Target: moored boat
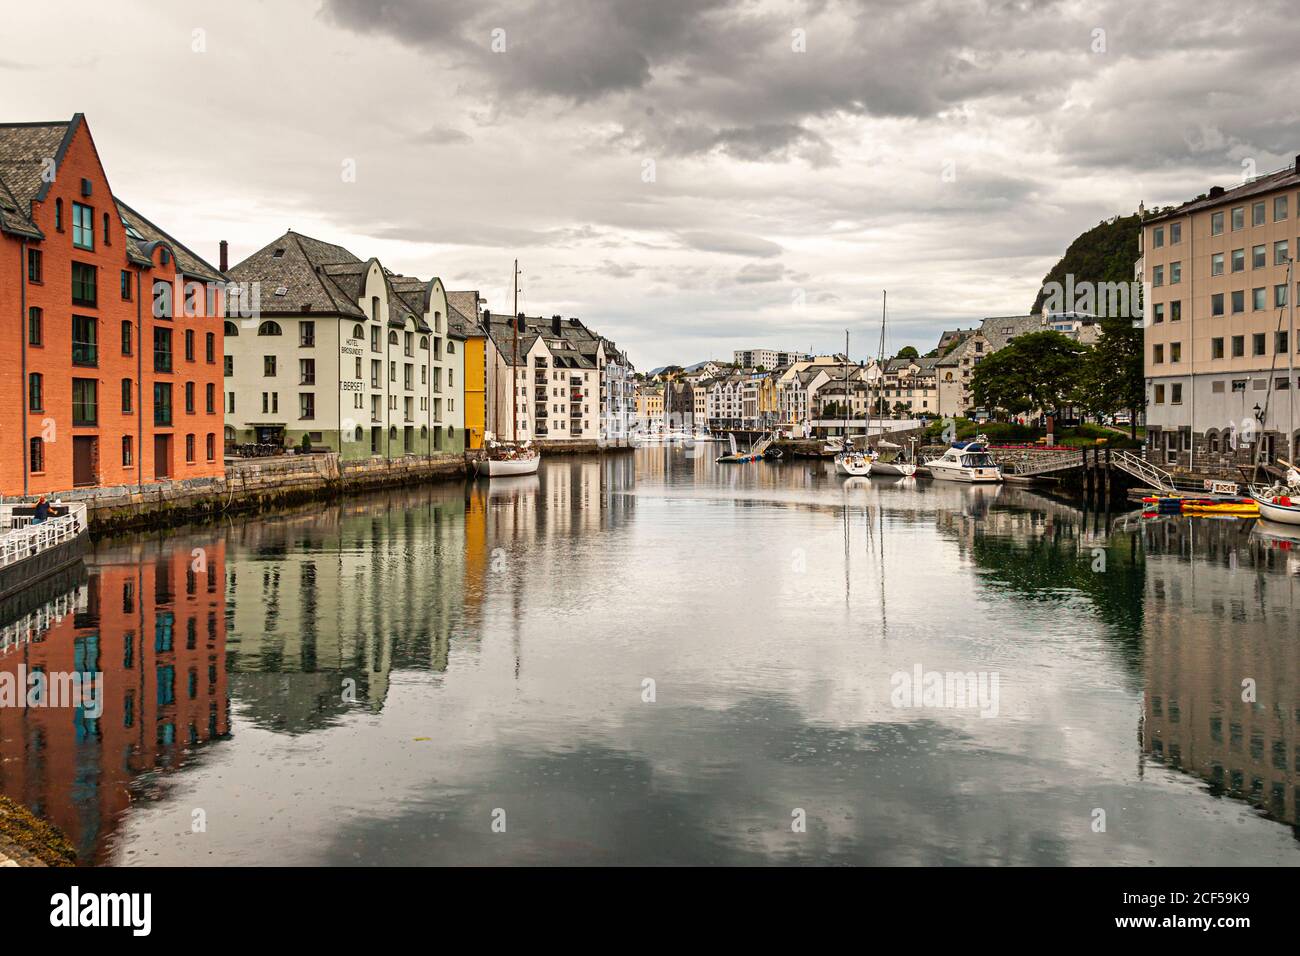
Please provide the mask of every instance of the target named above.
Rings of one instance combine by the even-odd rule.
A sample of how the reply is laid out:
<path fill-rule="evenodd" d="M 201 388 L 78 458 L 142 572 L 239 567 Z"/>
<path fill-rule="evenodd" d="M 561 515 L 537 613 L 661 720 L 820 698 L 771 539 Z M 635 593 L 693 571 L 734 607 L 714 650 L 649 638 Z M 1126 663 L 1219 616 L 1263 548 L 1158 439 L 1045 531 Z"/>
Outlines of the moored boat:
<path fill-rule="evenodd" d="M 1000 483 L 1003 479 L 1001 469 L 983 445 L 976 442 L 956 442 L 945 451 L 943 455 L 929 459 L 925 464 L 934 479 L 978 483 Z"/>
<path fill-rule="evenodd" d="M 869 475 L 872 470 L 872 463 L 865 453 L 849 449 L 836 455 L 834 461 L 836 474 L 843 476 L 863 477 Z"/>

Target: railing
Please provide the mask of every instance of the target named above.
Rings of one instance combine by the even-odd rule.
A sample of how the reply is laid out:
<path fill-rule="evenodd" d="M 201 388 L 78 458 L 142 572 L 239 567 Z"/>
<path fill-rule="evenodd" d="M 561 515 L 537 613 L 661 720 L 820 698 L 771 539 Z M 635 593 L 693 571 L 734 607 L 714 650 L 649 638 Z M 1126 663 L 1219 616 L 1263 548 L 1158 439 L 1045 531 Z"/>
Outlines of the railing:
<path fill-rule="evenodd" d="M 1026 452 L 1020 459 L 1008 459 L 999 454 L 1000 464 L 1009 469 L 1011 474 L 1019 476 L 1038 475 L 1083 467 L 1082 453 L 1078 451 L 1067 451 L 1049 454 Z"/>
<path fill-rule="evenodd" d="M 52 506 L 52 510 L 65 509 L 67 513 L 51 517 L 40 523 L 33 523 L 33 514 L 16 512 L 20 507 L 25 513 L 34 506 L 27 504 L 0 505 L 0 567 L 7 567 L 76 538 L 87 530 L 86 504 L 82 503 Z"/>
<path fill-rule="evenodd" d="M 1111 458 L 1112 464 L 1146 484 L 1165 492 L 1172 492 L 1176 490 L 1172 475 L 1139 456 L 1123 450 L 1113 450 Z"/>

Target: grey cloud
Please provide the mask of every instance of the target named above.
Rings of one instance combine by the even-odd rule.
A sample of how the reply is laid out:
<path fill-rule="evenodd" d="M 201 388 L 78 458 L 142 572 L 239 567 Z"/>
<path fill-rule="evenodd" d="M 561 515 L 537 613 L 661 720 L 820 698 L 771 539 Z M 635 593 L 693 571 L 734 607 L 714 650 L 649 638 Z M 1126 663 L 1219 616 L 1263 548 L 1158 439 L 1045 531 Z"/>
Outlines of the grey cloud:
<path fill-rule="evenodd" d="M 757 237 L 737 233 L 693 231 L 680 234 L 679 238 L 685 246 L 698 250 L 764 258 L 781 255 L 782 247 L 776 243 Z"/>

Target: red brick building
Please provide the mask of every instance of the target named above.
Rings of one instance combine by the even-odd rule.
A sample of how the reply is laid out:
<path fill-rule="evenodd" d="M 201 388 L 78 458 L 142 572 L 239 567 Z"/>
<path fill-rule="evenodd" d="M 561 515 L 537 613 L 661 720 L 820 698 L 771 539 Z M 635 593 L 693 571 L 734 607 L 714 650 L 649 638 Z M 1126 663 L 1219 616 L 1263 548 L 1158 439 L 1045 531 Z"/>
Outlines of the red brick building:
<path fill-rule="evenodd" d="M 114 196 L 86 121 L 78 113 L 68 122 L 0 124 L 0 337 L 7 360 L 0 364 L 0 494 L 14 496 L 222 475 L 224 278 L 219 271 Z"/>

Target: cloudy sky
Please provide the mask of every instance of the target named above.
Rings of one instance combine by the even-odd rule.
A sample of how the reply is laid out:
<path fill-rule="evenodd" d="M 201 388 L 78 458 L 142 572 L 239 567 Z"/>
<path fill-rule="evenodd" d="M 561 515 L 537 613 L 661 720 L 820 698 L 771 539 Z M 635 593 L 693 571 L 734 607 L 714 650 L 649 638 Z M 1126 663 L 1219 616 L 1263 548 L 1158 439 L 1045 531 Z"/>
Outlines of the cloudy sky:
<path fill-rule="evenodd" d="M 890 291 L 890 351 L 910 343 L 927 352 L 941 329 L 1028 310 L 1043 276 L 1077 233 L 1116 213 L 1174 201 L 1285 165 L 1300 149 L 1295 20 L 1289 3 L 1061 2 L 641 0 L 180 0 L 48 0 L 5 9 L 7 35 L 35 38 L 0 51 L 0 116 L 7 121 L 54 119 L 86 112 L 115 192 L 210 259 L 224 237 L 235 262 L 290 228 L 341 244 L 401 271 L 484 291 L 493 308 L 508 311 L 511 259 L 521 261 L 521 307 L 530 313 L 578 315 L 628 349 L 638 368 L 726 356 L 738 346 L 830 350 L 851 330 L 854 356 L 876 351 L 882 288 Z"/>

